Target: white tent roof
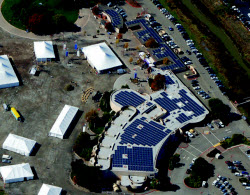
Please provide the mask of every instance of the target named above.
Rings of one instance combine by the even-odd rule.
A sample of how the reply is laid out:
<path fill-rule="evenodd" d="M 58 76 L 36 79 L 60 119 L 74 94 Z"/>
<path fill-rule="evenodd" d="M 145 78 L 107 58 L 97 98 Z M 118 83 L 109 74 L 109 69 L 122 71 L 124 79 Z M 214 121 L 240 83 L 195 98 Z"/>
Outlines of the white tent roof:
<path fill-rule="evenodd" d="M 10 133 L 4 142 L 2 146 L 3 149 L 6 149 L 14 152 L 19 153 L 26 156 L 29 156 L 33 149 L 36 143 L 36 141 L 29 139 L 13 134 Z"/>
<path fill-rule="evenodd" d="M 31 179 L 33 179 L 34 175 L 30 167 L 29 163 L 24 163 L 20 164 L 7 166 L 4 166 L 0 167 L 0 172 L 3 178 L 4 182 L 8 183 L 12 182 L 23 181 L 24 178 Z"/>
<path fill-rule="evenodd" d="M 122 65 L 122 63 L 113 52 L 105 42 L 103 42 L 98 44 L 92 45 L 82 48 L 82 52 L 87 56 L 87 60 L 95 67 L 98 72 L 116 67 L 118 67 Z"/>
<path fill-rule="evenodd" d="M 62 191 L 62 188 L 56 186 L 45 184 L 43 184 L 42 187 L 41 187 L 39 192 L 38 195 L 60 195 Z"/>
<path fill-rule="evenodd" d="M 63 139 L 63 137 L 72 121 L 74 118 L 79 108 L 68 105 L 65 105 L 63 109 L 55 122 L 50 132 L 49 131 L 49 136 L 53 136 L 56 137 Z"/>
<path fill-rule="evenodd" d="M 1 55 L 0 58 L 0 88 L 4 88 L 8 87 L 19 86 L 19 82 L 14 70 L 7 56 L 8 55 Z"/>
<path fill-rule="evenodd" d="M 46 59 L 51 58 L 55 58 L 55 57 L 52 41 L 37 41 L 39 42 L 34 42 L 34 49 L 36 57 L 37 58 L 41 58 Z"/>

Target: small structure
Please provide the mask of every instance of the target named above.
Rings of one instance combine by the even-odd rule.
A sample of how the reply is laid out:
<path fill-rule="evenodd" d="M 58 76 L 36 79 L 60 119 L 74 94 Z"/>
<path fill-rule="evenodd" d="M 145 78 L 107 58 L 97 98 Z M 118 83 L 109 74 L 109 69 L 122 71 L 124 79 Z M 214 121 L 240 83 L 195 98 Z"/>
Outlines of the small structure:
<path fill-rule="evenodd" d="M 102 15 L 103 19 L 105 19 L 109 22 L 111 23 L 114 28 L 114 30 L 118 33 L 122 32 L 123 30 L 124 22 L 123 24 L 123 19 L 121 15 L 115 11 L 111 9 L 108 9 L 103 12 L 102 11 Z"/>
<path fill-rule="evenodd" d="M 56 186 L 45 184 L 43 184 L 42 187 L 41 187 L 39 192 L 38 195 L 61 195 L 62 189 L 62 188 Z"/>
<path fill-rule="evenodd" d="M 11 64 L 7 55 L 1 55 L 0 58 L 0 89 L 3 88 L 5 88 L 19 86 L 19 81 L 13 68 Z"/>
<path fill-rule="evenodd" d="M 36 141 L 29 139 L 13 134 L 10 133 L 4 142 L 2 146 L 2 148 L 8 150 L 18 153 L 22 155 L 29 156 L 33 150 L 36 144 Z"/>
<path fill-rule="evenodd" d="M 78 109 L 79 108 L 68 105 L 65 105 L 63 109 L 58 117 L 49 133 L 49 136 L 57 137 L 58 138 L 63 139 L 66 132 L 70 126 L 71 123 L 76 115 L 78 111 Z"/>
<path fill-rule="evenodd" d="M 122 63 L 109 47 L 105 42 L 103 42 L 101 43 L 92 45 L 85 47 L 82 48 L 82 51 L 87 59 L 88 63 L 99 73 L 103 73 L 116 69 L 120 68 L 122 65 Z"/>
<path fill-rule="evenodd" d="M 40 62 L 47 62 L 53 60 L 51 59 L 55 59 L 55 55 L 53 46 L 52 41 L 37 41 L 39 42 L 34 42 L 34 50 L 36 58 L 37 61 Z"/>
<path fill-rule="evenodd" d="M 18 111 L 13 107 L 11 107 L 11 112 L 16 119 L 16 120 L 21 121 L 21 117 Z"/>
<path fill-rule="evenodd" d="M 34 175 L 29 164 L 30 163 L 24 163 L 20 164 L 7 166 L 4 166 L 0 167 L 0 172 L 2 176 L 4 183 L 10 183 L 19 182 L 27 180 L 30 180 L 34 178 Z"/>

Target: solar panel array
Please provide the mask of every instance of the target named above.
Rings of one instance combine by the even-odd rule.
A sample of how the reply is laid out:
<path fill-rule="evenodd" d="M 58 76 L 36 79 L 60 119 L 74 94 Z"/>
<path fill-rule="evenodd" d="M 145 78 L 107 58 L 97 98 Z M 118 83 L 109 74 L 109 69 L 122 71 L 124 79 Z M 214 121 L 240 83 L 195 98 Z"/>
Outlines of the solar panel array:
<path fill-rule="evenodd" d="M 121 24 L 122 20 L 120 16 L 116 11 L 109 9 L 104 11 L 106 12 L 106 13 L 111 16 L 112 20 L 112 22 L 111 22 L 113 26 L 117 26 Z"/>
<path fill-rule="evenodd" d="M 130 125 L 124 129 L 124 133 L 121 135 L 121 139 L 120 144 L 132 144 L 148 146 L 154 146 L 156 145 L 169 134 L 165 132 L 164 133 L 162 126 L 156 126 L 146 122 L 139 119 L 135 119 Z"/>
<path fill-rule="evenodd" d="M 174 84 L 175 84 L 175 83 L 170 76 L 165 76 L 166 82 L 167 85 Z"/>
<path fill-rule="evenodd" d="M 165 128 L 164 126 L 160 124 L 153 121 L 151 121 L 148 123 L 162 130 L 166 129 Z"/>
<path fill-rule="evenodd" d="M 120 92 L 119 93 L 115 95 L 115 102 L 116 102 L 123 106 L 132 106 L 136 107 L 143 103 L 145 101 L 147 101 L 145 99 L 135 93 L 135 92 L 122 91 Z"/>
<path fill-rule="evenodd" d="M 192 111 L 193 113 L 192 115 L 188 116 L 187 116 L 183 113 L 180 114 L 176 119 L 181 123 L 183 123 L 193 118 L 201 115 L 205 113 L 205 109 L 201 106 L 199 105 L 187 95 L 187 92 L 183 89 L 179 91 L 180 96 L 182 96 L 179 99 L 175 98 L 171 99 L 169 98 L 167 93 L 166 92 L 162 92 L 161 94 L 163 97 L 156 98 L 154 101 L 169 112 L 173 111 L 177 109 L 182 109 L 185 111 Z M 180 102 L 185 106 L 180 107 L 179 108 L 178 104 L 176 104 Z"/>
<path fill-rule="evenodd" d="M 136 32 L 139 38 L 143 40 L 144 42 L 148 40 L 151 36 L 152 37 L 160 44 L 159 48 L 152 50 L 154 56 L 159 60 L 160 60 L 166 57 L 171 57 L 172 61 L 173 59 L 173 64 L 168 66 L 163 67 L 160 69 L 165 70 L 173 70 L 186 67 L 176 55 L 172 50 L 172 49 L 167 46 L 156 31 L 152 28 L 150 26 L 144 19 L 137 19 L 139 20 L 135 20 L 126 22 L 127 27 L 128 26 L 141 23 L 145 30 L 144 30 L 137 32 Z M 163 50 L 161 49 L 164 48 Z"/>
<path fill-rule="evenodd" d="M 112 163 L 112 167 L 118 167 L 122 168 L 124 165 L 128 167 L 128 170 L 135 171 L 150 171 L 148 172 L 154 171 L 153 157 L 153 153 L 152 148 L 138 147 L 127 148 L 126 146 L 118 146 L 113 156 Z"/>
<path fill-rule="evenodd" d="M 153 105 L 153 103 L 149 102 L 147 102 L 146 105 L 149 106 Z"/>

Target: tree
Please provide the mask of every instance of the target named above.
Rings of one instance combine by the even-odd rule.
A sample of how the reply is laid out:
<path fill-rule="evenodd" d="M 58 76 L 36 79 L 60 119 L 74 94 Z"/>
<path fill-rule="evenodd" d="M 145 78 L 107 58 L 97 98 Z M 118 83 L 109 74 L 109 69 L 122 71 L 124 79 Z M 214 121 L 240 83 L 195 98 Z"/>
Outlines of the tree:
<path fill-rule="evenodd" d="M 133 58 L 131 56 L 129 59 L 130 65 L 133 61 Z"/>
<path fill-rule="evenodd" d="M 163 64 L 167 65 L 170 61 L 166 56 L 163 60 Z"/>
<path fill-rule="evenodd" d="M 92 109 L 93 110 L 91 110 L 85 114 L 85 118 L 87 122 L 91 123 L 95 121 L 98 117 L 98 112 L 97 111 Z"/>
<path fill-rule="evenodd" d="M 118 39 L 122 39 L 123 37 L 124 36 L 120 33 L 118 33 L 116 37 Z"/>
<path fill-rule="evenodd" d="M 107 31 L 112 32 L 113 31 L 113 27 L 111 23 L 110 22 L 106 22 L 108 23 L 105 23 L 105 29 L 107 29 Z"/>
<path fill-rule="evenodd" d="M 194 177 L 199 177 L 204 181 L 208 180 L 208 178 L 213 177 L 214 173 L 214 169 L 215 169 L 214 165 L 211 164 L 207 162 L 204 158 L 200 157 L 196 159 L 193 166 L 192 165 L 191 175 Z"/>
<path fill-rule="evenodd" d="M 123 47 L 126 49 L 128 48 L 129 44 L 126 42 Z"/>
<path fill-rule="evenodd" d="M 58 32 L 62 30 L 66 29 L 68 22 L 65 16 L 61 14 L 57 14 L 52 17 L 52 18 L 55 25 L 56 31 Z"/>
<path fill-rule="evenodd" d="M 111 111 L 110 102 L 110 96 L 112 92 L 113 91 L 109 92 L 108 91 L 104 92 L 104 93 L 100 101 L 100 109 L 101 107 L 102 111 L 106 111 L 107 112 Z"/>
<path fill-rule="evenodd" d="M 156 75 L 151 85 L 151 89 L 154 91 L 157 91 L 161 89 L 164 89 L 166 81 L 165 76 L 160 74 L 159 74 L 157 75 Z"/>
<path fill-rule="evenodd" d="M 44 19 L 44 15 L 40 14 L 33 14 L 29 19 L 28 26 L 30 31 L 34 32 L 35 33 L 40 32 L 38 31 L 42 30 Z"/>
<path fill-rule="evenodd" d="M 92 12 L 94 15 L 98 15 L 99 13 L 99 8 L 96 6 L 92 8 Z"/>
<path fill-rule="evenodd" d="M 136 50 L 138 50 L 139 52 L 140 48 L 139 45 L 138 47 L 137 45 Z"/>
<path fill-rule="evenodd" d="M 145 46 L 149 48 L 157 48 L 159 45 L 155 40 L 154 38 L 152 38 L 148 39 L 145 43 Z"/>
<path fill-rule="evenodd" d="M 230 110 L 231 110 L 229 106 L 223 103 L 220 99 L 216 98 L 214 98 L 209 100 L 209 106 L 211 109 L 212 114 L 214 118 L 220 119 L 224 122 L 228 122 L 228 117 L 229 119 L 228 115 L 230 114 Z"/>

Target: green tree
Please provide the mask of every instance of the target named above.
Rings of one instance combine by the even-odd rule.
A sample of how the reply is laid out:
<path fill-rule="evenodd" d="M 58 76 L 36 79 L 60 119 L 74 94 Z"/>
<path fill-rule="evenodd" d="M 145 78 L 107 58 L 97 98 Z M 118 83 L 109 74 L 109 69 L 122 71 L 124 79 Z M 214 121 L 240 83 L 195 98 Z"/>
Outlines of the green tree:
<path fill-rule="evenodd" d="M 228 116 L 230 113 L 230 107 L 222 102 L 220 99 L 214 98 L 209 100 L 209 106 L 211 109 L 212 114 L 214 118 L 219 119 L 220 119 L 224 122 L 228 122 Z"/>
<path fill-rule="evenodd" d="M 52 17 L 53 21 L 54 25 L 55 23 L 55 28 L 57 32 L 62 31 L 60 30 L 66 29 L 68 22 L 65 16 L 61 14 L 57 14 Z"/>

